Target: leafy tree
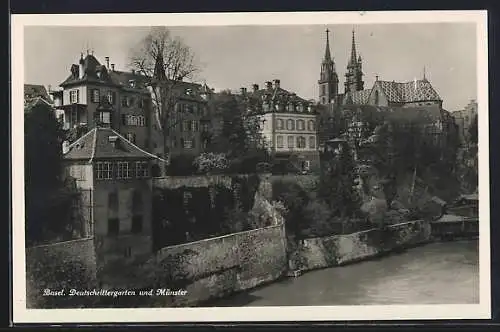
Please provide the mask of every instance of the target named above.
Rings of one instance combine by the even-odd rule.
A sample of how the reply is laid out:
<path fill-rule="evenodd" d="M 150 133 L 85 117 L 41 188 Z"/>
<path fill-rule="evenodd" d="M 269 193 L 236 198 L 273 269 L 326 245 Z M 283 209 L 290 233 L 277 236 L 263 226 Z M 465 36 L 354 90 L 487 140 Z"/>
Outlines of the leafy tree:
<path fill-rule="evenodd" d="M 348 217 L 352 216 L 358 211 L 359 205 L 359 197 L 354 187 L 355 171 L 355 165 L 351 150 L 346 144 L 340 151 L 340 155 L 335 157 L 328 161 L 325 161 L 325 166 L 322 172 L 318 194 L 330 207 L 333 216 Z"/>
<path fill-rule="evenodd" d="M 62 150 L 61 146 L 63 133 L 51 107 L 47 103 L 39 102 L 34 105 L 26 108 L 24 115 L 25 126 L 24 130 L 25 172 L 25 183 L 26 233 L 28 241 L 39 238 L 49 222 L 57 222 L 57 220 L 51 220 L 48 215 L 49 203 L 49 197 L 60 187 L 61 164 Z"/>
<path fill-rule="evenodd" d="M 219 118 L 222 125 L 220 129 L 214 136 L 209 145 L 208 150 L 214 153 L 225 153 L 230 163 L 230 170 L 237 172 L 255 172 L 257 163 L 267 160 L 267 154 L 264 148 L 260 144 L 261 140 L 260 129 L 260 121 L 258 117 L 249 113 L 247 102 L 238 96 L 234 95 L 229 92 L 223 92 L 213 100 L 215 112 L 215 116 Z"/>

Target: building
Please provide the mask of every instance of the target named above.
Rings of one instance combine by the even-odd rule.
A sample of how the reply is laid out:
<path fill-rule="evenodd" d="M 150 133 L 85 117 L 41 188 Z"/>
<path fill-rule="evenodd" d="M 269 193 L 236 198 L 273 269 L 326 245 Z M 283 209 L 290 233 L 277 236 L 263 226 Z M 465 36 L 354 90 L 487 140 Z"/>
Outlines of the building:
<path fill-rule="evenodd" d="M 114 64 L 110 64 L 109 56 L 105 58 L 106 64 L 102 65 L 93 54 L 88 53 L 84 58 L 83 52 L 78 64 L 73 64 L 70 68 L 70 75 L 59 85 L 63 90 L 51 91 L 55 106 L 62 115 L 61 119 L 64 129 L 70 130 L 82 127 L 90 129 L 98 126 L 109 127 L 119 132 L 131 142 L 148 151 L 152 150 L 151 133 L 153 123 L 152 118 L 151 98 L 146 86 L 147 82 L 145 77 L 134 72 L 125 72 L 116 70 Z"/>
<path fill-rule="evenodd" d="M 311 102 L 300 97 L 293 93 L 281 88 L 279 79 L 275 79 L 273 82 L 267 81 L 263 89 L 259 89 L 258 85 L 254 84 L 250 93 L 243 87 L 242 93 L 251 103 L 252 107 L 251 111 L 255 112 L 261 122 L 261 133 L 264 144 L 274 157 L 278 159 L 296 159 L 300 169 L 307 170 L 319 164 L 319 157 L 317 143 L 316 115 Z"/>
<path fill-rule="evenodd" d="M 329 34 L 330 30 L 326 29 L 326 38 L 325 55 L 321 65 L 320 76 L 318 83 L 319 87 L 319 102 L 322 104 L 326 104 L 334 102 L 338 94 L 338 86 L 339 80 L 337 75 L 334 61 L 331 56 L 329 40 Z"/>
<path fill-rule="evenodd" d="M 478 111 L 478 105 L 476 100 L 471 100 L 467 106 L 462 110 L 456 111 L 451 113 L 455 120 L 458 127 L 460 139 L 463 144 L 467 143 L 469 140 L 469 132 L 470 128 L 474 121 L 474 118 L 477 117 Z"/>
<path fill-rule="evenodd" d="M 94 237 L 98 262 L 102 267 L 112 261 L 127 262 L 142 256 L 146 257 L 151 254 L 152 250 L 151 226 L 152 222 L 152 181 L 151 176 L 154 160 L 158 158 L 142 149 L 111 128 L 96 126 L 70 145 L 63 145 L 63 172 L 64 180 L 73 179 L 78 189 L 82 192 L 86 233 Z"/>
<path fill-rule="evenodd" d="M 25 103 L 37 98 L 41 98 L 47 102 L 51 104 L 52 104 L 52 100 L 46 88 L 42 85 L 28 84 L 24 84 L 24 99 Z"/>

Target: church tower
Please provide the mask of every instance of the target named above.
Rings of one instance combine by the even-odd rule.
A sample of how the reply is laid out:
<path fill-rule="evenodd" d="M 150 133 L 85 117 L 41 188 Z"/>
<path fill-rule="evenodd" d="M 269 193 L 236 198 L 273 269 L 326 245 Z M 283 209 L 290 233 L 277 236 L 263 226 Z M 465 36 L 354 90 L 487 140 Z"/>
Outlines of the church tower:
<path fill-rule="evenodd" d="M 319 88 L 319 100 L 321 104 L 327 104 L 335 101 L 336 97 L 338 94 L 338 76 L 335 70 L 335 64 L 331 56 L 329 42 L 329 31 L 327 28 L 326 33 L 326 44 L 325 55 L 321 67 L 320 78 L 318 82 Z"/>
<path fill-rule="evenodd" d="M 364 89 L 364 83 L 362 77 L 363 77 L 362 66 L 362 61 L 361 56 L 358 57 L 356 52 L 355 33 L 353 29 L 352 34 L 352 39 L 351 56 L 348 63 L 347 68 L 345 86 L 345 93 L 351 92 L 360 91 Z"/>

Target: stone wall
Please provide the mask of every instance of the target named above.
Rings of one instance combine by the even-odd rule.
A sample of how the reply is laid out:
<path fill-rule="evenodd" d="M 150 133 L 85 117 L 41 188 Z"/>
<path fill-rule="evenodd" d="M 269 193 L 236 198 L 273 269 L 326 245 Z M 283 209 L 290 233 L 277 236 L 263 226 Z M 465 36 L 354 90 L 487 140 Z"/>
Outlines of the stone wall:
<path fill-rule="evenodd" d="M 155 256 L 145 267 L 148 275 L 148 286 L 156 289 L 161 288 L 171 289 L 182 288 L 187 291 L 187 295 L 168 298 L 164 297 L 161 303 L 155 305 L 182 306 L 193 306 L 208 300 L 221 297 L 236 292 L 252 288 L 264 283 L 274 281 L 285 274 L 287 266 L 285 233 L 284 224 L 273 226 L 185 244 L 163 248 Z"/>
<path fill-rule="evenodd" d="M 412 221 L 390 226 L 383 230 L 375 229 L 344 235 L 340 235 L 321 238 L 314 238 L 303 240 L 299 245 L 291 265 L 296 269 L 304 271 L 335 266 L 370 258 L 378 255 L 387 252 L 400 248 L 426 242 L 430 240 L 431 230 L 429 223 L 422 221 Z"/>
<path fill-rule="evenodd" d="M 91 289 L 96 286 L 96 259 L 93 238 L 88 238 L 28 248 L 26 250 L 26 280 L 27 308 L 68 308 L 83 307 L 92 304 L 87 302 L 93 299 L 82 297 L 60 296 L 42 296 L 45 289 L 56 290 L 65 290 L 66 294 L 73 288 L 80 290 Z"/>

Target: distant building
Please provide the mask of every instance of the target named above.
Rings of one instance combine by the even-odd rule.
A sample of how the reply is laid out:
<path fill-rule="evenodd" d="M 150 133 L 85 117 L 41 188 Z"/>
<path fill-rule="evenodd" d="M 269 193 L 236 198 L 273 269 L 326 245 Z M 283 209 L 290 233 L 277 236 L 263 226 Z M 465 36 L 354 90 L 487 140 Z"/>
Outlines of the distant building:
<path fill-rule="evenodd" d="M 279 79 L 275 79 L 273 82 L 267 81 L 263 89 L 259 89 L 258 84 L 253 85 L 252 91 L 242 90 L 242 94 L 251 101 L 252 108 L 250 111 L 255 112 L 261 121 L 261 134 L 263 138 L 263 143 L 275 158 L 291 159 L 296 159 L 300 169 L 307 170 L 319 164 L 319 158 L 317 140 L 316 115 L 311 102 L 300 97 L 293 93 L 281 88 Z"/>
<path fill-rule="evenodd" d="M 467 106 L 462 110 L 456 111 L 451 113 L 455 120 L 458 127 L 459 133 L 460 138 L 462 143 L 465 143 L 469 141 L 469 131 L 472 124 L 474 120 L 478 113 L 478 105 L 476 100 L 471 100 Z"/>
<path fill-rule="evenodd" d="M 65 179 L 74 179 L 77 188 L 81 190 L 85 208 L 83 209 L 87 235 L 93 236 L 96 242 L 96 247 L 98 262 L 104 264 L 112 260 L 129 261 L 140 255 L 150 254 L 152 250 L 151 228 L 152 194 L 152 183 L 151 179 L 154 163 L 158 158 L 135 145 L 112 128 L 107 127 L 95 127 L 70 145 L 63 146 L 63 167 Z"/>
<path fill-rule="evenodd" d="M 25 103 L 35 99 L 37 98 L 41 98 L 47 102 L 51 104 L 52 100 L 45 86 L 41 85 L 29 84 L 24 84 L 24 99 Z"/>

